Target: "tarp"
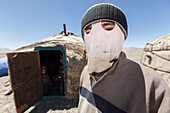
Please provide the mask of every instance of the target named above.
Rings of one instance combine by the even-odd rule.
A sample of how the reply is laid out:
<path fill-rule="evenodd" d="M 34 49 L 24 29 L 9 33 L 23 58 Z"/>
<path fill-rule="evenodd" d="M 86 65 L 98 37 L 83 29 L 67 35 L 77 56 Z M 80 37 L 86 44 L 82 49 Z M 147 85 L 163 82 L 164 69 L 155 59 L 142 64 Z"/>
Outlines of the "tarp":
<path fill-rule="evenodd" d="M 8 61 L 6 56 L 5 58 L 1 58 L 0 61 L 0 77 L 8 74 Z"/>

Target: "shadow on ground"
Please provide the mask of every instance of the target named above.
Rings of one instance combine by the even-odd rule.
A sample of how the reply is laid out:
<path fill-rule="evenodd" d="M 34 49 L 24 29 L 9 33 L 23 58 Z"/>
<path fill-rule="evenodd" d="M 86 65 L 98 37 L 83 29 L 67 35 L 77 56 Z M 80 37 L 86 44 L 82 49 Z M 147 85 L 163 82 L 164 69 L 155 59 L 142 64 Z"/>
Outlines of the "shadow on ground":
<path fill-rule="evenodd" d="M 78 100 L 71 100 L 67 99 L 57 100 L 50 100 L 42 99 L 37 103 L 36 103 L 35 107 L 30 111 L 28 112 L 31 113 L 46 113 L 51 110 L 53 111 L 58 110 L 66 110 L 77 107 L 78 105 Z"/>

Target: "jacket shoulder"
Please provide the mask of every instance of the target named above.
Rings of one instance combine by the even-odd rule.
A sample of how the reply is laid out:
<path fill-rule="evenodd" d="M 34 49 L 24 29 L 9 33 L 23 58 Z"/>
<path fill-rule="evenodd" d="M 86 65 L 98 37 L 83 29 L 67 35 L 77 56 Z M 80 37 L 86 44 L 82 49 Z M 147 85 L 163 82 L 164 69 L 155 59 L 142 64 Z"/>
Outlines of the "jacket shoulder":
<path fill-rule="evenodd" d="M 155 88 L 159 88 L 169 90 L 169 88 L 166 82 L 161 75 L 162 74 L 160 74 L 152 69 L 141 64 L 140 65 L 140 66 L 142 70 L 145 81 L 148 87 L 149 86 L 153 87 L 154 85 Z"/>

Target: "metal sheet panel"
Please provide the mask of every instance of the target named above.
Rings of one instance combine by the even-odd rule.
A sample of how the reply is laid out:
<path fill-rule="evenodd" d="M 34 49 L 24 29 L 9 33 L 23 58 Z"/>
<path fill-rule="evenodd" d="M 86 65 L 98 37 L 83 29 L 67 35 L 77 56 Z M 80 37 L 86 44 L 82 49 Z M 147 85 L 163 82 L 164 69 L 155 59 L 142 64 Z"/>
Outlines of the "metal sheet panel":
<path fill-rule="evenodd" d="M 14 94 L 14 97 L 16 108 L 17 113 L 21 113 L 26 110 L 31 106 L 36 103 L 39 99 L 43 97 L 43 90 L 41 76 L 40 66 L 39 53 L 37 52 L 23 52 L 21 53 L 9 53 L 7 54 L 8 58 L 9 68 L 11 83 Z"/>

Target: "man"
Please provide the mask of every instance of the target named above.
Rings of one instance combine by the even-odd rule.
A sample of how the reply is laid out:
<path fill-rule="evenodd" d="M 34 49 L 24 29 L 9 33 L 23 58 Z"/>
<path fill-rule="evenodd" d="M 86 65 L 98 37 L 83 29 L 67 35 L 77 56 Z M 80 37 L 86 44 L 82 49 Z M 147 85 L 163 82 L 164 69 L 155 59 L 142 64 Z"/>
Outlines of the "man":
<path fill-rule="evenodd" d="M 78 107 L 79 113 L 142 113 L 170 113 L 170 92 L 168 87 L 164 80 L 154 71 L 148 68 L 134 62 L 126 58 L 125 52 L 122 52 L 123 44 L 124 41 L 127 37 L 127 23 L 125 15 L 122 10 L 113 4 L 109 3 L 98 3 L 93 6 L 87 10 L 83 17 L 82 22 L 82 36 L 84 40 L 86 48 L 88 62 L 83 71 L 81 75 L 80 82 L 80 92 L 79 105 Z"/>

